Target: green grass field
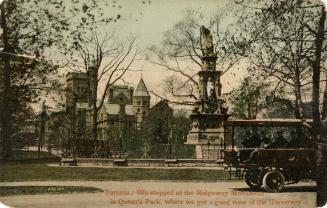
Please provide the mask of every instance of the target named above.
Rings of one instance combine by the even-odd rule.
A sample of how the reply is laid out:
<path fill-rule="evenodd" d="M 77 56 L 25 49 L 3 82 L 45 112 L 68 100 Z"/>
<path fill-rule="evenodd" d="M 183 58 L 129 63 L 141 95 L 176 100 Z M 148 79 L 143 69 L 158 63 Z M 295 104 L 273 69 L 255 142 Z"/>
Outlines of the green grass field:
<path fill-rule="evenodd" d="M 40 159 L 38 159 L 38 152 L 34 151 L 24 151 L 17 150 L 13 151 L 13 158 L 8 161 L 0 155 L 0 164 L 2 163 L 6 163 L 10 162 L 15 163 L 43 163 L 47 162 L 49 163 L 54 162 L 58 162 L 60 161 L 60 157 L 57 156 L 46 152 L 41 151 L 40 154 Z"/>
<path fill-rule="evenodd" d="M 49 166 L 45 163 L 36 163 L 38 164 L 30 163 L 5 163 L 0 165 L 0 182 L 11 181 L 37 181 L 58 180 L 62 181 L 77 180 L 95 180 L 100 181 L 108 180 L 121 181 L 128 180 L 132 181 L 139 180 L 165 180 L 194 181 L 212 181 L 223 180 L 228 177 L 228 173 L 221 170 L 191 169 L 155 169 L 143 168 L 109 168 L 87 167 L 61 167 Z"/>
<path fill-rule="evenodd" d="M 118 168 L 82 167 L 68 167 L 48 166 L 48 164 L 59 164 L 60 158 L 44 152 L 41 153 L 41 159 L 37 160 L 37 152 L 20 151 L 15 155 L 19 155 L 15 160 L 9 161 L 0 160 L 0 182 L 27 181 L 46 181 L 53 180 L 66 181 L 77 180 L 86 181 L 90 180 L 97 181 L 126 181 L 149 180 L 165 180 L 188 181 L 207 181 L 209 182 L 227 179 L 229 173 L 222 170 L 198 169 L 182 169 L 174 168 L 170 169 L 140 168 Z"/>

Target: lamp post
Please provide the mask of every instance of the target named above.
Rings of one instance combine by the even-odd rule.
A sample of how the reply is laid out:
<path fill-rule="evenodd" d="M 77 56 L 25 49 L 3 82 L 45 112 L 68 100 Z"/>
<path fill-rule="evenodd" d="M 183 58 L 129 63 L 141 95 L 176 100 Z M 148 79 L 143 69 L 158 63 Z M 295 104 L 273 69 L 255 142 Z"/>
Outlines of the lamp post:
<path fill-rule="evenodd" d="M 173 159 L 174 155 L 173 154 L 172 146 L 173 142 L 173 129 L 174 125 L 172 120 L 170 127 L 170 134 L 168 138 L 168 141 L 166 153 L 166 159 Z"/>
<path fill-rule="evenodd" d="M 40 132 L 38 142 L 38 159 L 40 159 L 40 152 L 42 149 L 42 142 L 44 141 L 45 135 L 45 129 L 47 117 L 45 102 L 43 102 L 42 111 L 39 116 L 38 122 L 39 120 L 40 124 Z"/>

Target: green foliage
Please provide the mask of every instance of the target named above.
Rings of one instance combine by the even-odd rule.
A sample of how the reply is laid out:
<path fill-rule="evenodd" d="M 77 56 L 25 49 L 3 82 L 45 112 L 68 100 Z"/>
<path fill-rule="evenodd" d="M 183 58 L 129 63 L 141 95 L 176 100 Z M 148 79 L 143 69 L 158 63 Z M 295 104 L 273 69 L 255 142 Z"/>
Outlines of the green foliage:
<path fill-rule="evenodd" d="M 172 133 L 173 137 L 172 139 L 173 143 L 177 143 L 179 144 L 184 143 L 185 138 L 187 134 L 191 127 L 191 119 L 185 116 L 187 115 L 181 111 L 174 116 L 172 110 L 166 109 L 162 111 L 150 111 L 148 115 L 145 119 L 143 128 L 143 132 L 142 136 L 145 144 L 168 144 L 168 139 Z"/>
<path fill-rule="evenodd" d="M 187 114 L 187 111 L 183 109 L 176 111 L 174 117 L 173 139 L 174 143 L 179 144 L 183 144 L 186 140 L 187 135 L 191 128 L 192 121 Z"/>
<path fill-rule="evenodd" d="M 232 112 L 233 117 L 241 119 L 255 119 L 259 117 L 264 118 L 294 118 L 294 102 L 286 98 L 286 95 L 284 91 L 276 92 L 270 90 L 270 82 L 264 80 L 260 80 L 260 78 L 254 75 L 246 77 L 242 82 L 240 86 L 232 91 L 228 94 L 228 98 L 232 106 Z M 280 96 L 276 96 L 277 92 Z"/>
<path fill-rule="evenodd" d="M 4 1 L 1 5 L 1 28 L 2 30 L 0 43 L 2 50 L 0 58 L 1 62 L 0 67 L 0 72 L 1 88 L 0 93 L 2 98 L 0 101 L 1 123 L 1 134 L 6 153 L 10 158 L 10 151 L 13 138 L 19 132 L 20 122 L 26 119 L 21 112 L 28 111 L 30 103 L 37 102 L 40 95 L 48 92 L 54 89 L 53 84 L 57 83 L 55 75 L 59 67 L 52 64 L 51 60 L 46 55 L 47 49 L 62 40 L 62 32 L 68 30 L 68 26 L 64 19 L 64 13 L 62 9 L 58 9 L 55 16 L 49 14 L 51 5 L 51 1 L 34 1 L 14 0 L 12 1 Z"/>
<path fill-rule="evenodd" d="M 60 111 L 62 112 L 54 112 L 50 115 L 48 120 L 47 123 L 48 129 L 47 127 L 48 134 L 48 138 L 47 145 L 60 150 L 67 149 L 69 146 L 69 142 L 68 140 L 69 136 L 68 131 L 72 125 L 71 123 L 72 121 L 72 116 L 67 113 L 69 112 Z"/>
<path fill-rule="evenodd" d="M 288 93 L 287 99 L 292 100 L 295 117 L 299 118 L 303 117 L 303 97 L 311 83 L 313 74 L 312 69 L 316 54 L 316 39 L 317 31 L 322 5 L 314 1 L 300 1 L 296 0 L 284 1 L 272 0 L 274 1 L 260 1 L 262 0 L 251 1 L 247 1 L 236 2 L 239 6 L 236 12 L 239 27 L 237 32 L 233 38 L 234 51 L 245 60 L 249 64 L 247 68 L 249 72 L 261 78 L 266 83 L 272 83 L 269 90 L 283 92 L 275 96 L 282 97 Z M 327 53 L 325 53 L 326 44 L 323 44 L 321 63 L 327 58 Z"/>
<path fill-rule="evenodd" d="M 229 99 L 230 101 L 233 106 L 232 111 L 232 115 L 237 118 L 244 119 L 255 119 L 260 111 L 264 108 L 265 104 L 265 100 L 266 92 L 267 85 L 261 84 L 258 83 L 253 80 L 252 77 L 246 77 L 242 82 L 238 89 L 233 90 L 230 94 Z"/>
<path fill-rule="evenodd" d="M 265 118 L 294 118 L 294 106 L 293 108 L 294 103 L 290 100 L 285 99 L 281 99 L 277 98 L 276 101 L 269 103 L 267 103 L 267 98 L 266 101 L 267 109 L 263 114 L 262 116 Z"/>

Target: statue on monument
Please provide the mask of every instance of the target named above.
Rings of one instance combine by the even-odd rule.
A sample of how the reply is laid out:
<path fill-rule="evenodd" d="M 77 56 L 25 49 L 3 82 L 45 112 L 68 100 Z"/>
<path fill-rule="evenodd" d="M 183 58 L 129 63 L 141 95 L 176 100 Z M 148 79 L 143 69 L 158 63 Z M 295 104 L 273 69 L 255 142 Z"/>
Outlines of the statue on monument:
<path fill-rule="evenodd" d="M 211 34 L 210 30 L 203 26 L 201 26 L 200 31 L 201 48 L 203 57 L 215 57 L 213 42 L 212 34 Z"/>
<path fill-rule="evenodd" d="M 206 88 L 207 92 L 207 97 L 208 99 L 212 99 L 214 96 L 214 91 L 215 85 L 211 77 L 208 77 Z"/>

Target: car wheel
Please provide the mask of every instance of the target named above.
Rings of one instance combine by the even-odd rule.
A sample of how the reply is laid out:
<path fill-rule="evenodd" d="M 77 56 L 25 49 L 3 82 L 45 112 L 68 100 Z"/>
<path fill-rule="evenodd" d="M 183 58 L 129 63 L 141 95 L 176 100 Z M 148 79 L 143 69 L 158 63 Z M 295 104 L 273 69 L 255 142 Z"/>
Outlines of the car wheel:
<path fill-rule="evenodd" d="M 285 179 L 283 175 L 280 171 L 274 170 L 267 172 L 264 176 L 263 181 L 263 185 L 264 189 L 268 192 L 280 192 L 283 188 L 285 183 Z"/>
<path fill-rule="evenodd" d="M 248 169 L 246 172 L 244 178 L 245 176 L 245 181 L 248 186 L 252 189 L 259 189 L 261 187 L 262 183 L 262 181 L 260 179 L 260 174 L 261 170 L 257 169 Z"/>

